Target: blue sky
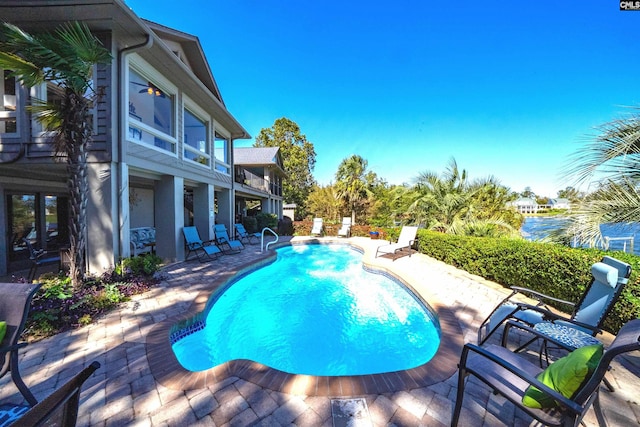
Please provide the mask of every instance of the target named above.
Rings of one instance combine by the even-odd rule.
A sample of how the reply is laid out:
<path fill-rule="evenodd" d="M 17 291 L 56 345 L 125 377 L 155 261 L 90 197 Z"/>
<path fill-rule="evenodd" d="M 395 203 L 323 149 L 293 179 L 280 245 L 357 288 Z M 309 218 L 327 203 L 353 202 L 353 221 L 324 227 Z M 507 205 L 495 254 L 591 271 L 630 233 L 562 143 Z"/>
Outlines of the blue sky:
<path fill-rule="evenodd" d="M 443 172 L 452 157 L 474 179 L 492 175 L 511 190 L 521 192 L 528 186 L 538 195 L 555 197 L 558 190 L 573 183 L 561 180 L 561 170 L 599 124 L 624 115 L 630 107 L 640 107 L 640 54 L 637 40 L 640 12 L 620 12 L 618 0 L 504 2 L 495 0 L 446 2 L 397 0 L 393 2 L 371 1 L 206 0 L 127 0 L 127 4 L 141 17 L 198 36 L 229 111 L 254 136 L 283 116 L 295 121 L 314 146 L 317 154 L 314 176 L 321 185 L 332 181 L 340 161 L 354 153 L 366 158 L 371 169 L 391 184 L 411 183 L 423 171 Z M 251 146 L 254 140 L 237 141 L 237 146 Z"/>

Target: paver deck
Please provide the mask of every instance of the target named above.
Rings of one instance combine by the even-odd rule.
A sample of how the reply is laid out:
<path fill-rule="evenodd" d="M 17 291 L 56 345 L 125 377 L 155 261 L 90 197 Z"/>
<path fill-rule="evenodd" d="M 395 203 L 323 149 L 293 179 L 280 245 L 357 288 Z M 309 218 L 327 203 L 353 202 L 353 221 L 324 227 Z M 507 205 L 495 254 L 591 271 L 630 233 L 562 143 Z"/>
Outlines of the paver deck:
<path fill-rule="evenodd" d="M 349 406 L 348 397 L 365 399 L 366 407 L 358 406 L 358 425 L 436 426 L 449 425 L 456 389 L 455 367 L 459 354 L 449 354 L 433 368 L 428 364 L 421 369 L 421 376 L 429 381 L 383 379 L 384 387 L 326 386 L 322 393 L 317 392 L 319 386 L 309 387 L 310 379 L 305 377 L 287 381 L 266 367 L 248 362 L 234 367 L 233 362 L 195 376 L 179 372 L 170 362 L 173 354 L 160 347 L 167 326 L 188 319 L 202 307 L 211 291 L 221 285 L 225 279 L 272 255 L 260 252 L 258 246 L 248 246 L 241 254 L 225 256 L 216 261 L 202 264 L 195 260 L 166 266 L 166 279 L 157 287 L 123 305 L 91 325 L 31 344 L 22 351 L 20 366 L 23 377 L 38 399 L 45 397 L 72 375 L 96 359 L 103 366 L 84 384 L 78 426 L 248 426 L 326 426 L 343 425 L 345 419 L 332 414 L 332 408 Z M 402 276 L 407 283 L 446 318 L 442 333 L 449 333 L 449 351 L 455 352 L 463 342 L 474 342 L 478 325 L 508 292 L 500 286 L 419 254 L 401 257 L 394 261 L 385 257 L 373 258 L 376 246 L 387 242 L 362 238 L 350 238 L 349 242 L 365 250 L 364 262 Z M 609 377 L 617 392 L 601 391 L 601 400 L 608 426 L 640 425 L 640 355 L 634 353 L 614 362 Z M 494 395 L 485 387 L 475 381 L 468 385 L 460 425 L 478 426 L 529 425 L 531 420 L 503 398 Z M 0 401 L 20 401 L 21 397 L 6 375 L 0 382 Z M 256 371 L 264 370 L 274 377 L 270 380 L 256 380 Z M 595 414 L 591 409 L 585 421 L 588 426 L 597 426 Z M 285 383 L 296 385 L 282 388 Z"/>

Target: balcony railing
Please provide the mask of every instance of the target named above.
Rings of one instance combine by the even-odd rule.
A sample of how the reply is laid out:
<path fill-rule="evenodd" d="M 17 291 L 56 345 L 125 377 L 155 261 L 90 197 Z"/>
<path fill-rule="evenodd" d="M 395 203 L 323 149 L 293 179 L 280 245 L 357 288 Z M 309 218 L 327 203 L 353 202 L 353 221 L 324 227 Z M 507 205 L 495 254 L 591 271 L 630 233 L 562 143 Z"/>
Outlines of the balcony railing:
<path fill-rule="evenodd" d="M 246 186 L 275 195 L 280 196 L 282 195 L 282 186 L 268 181 L 264 179 L 264 178 L 253 173 L 248 170 L 240 168 L 236 168 L 235 178 L 235 182 L 246 185 Z"/>

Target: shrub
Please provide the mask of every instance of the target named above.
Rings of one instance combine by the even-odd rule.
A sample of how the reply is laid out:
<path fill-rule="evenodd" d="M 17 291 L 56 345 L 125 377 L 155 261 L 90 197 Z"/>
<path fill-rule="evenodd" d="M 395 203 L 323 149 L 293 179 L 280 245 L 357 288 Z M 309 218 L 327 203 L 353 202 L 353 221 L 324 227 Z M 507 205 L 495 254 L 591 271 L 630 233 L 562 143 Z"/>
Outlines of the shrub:
<path fill-rule="evenodd" d="M 595 249 L 572 248 L 549 243 L 533 242 L 517 239 L 477 237 L 458 236 L 432 232 L 420 229 L 418 235 L 418 243 L 420 252 L 466 271 L 496 282 L 506 287 L 515 286 L 526 287 L 557 298 L 577 302 L 591 280 L 590 268 L 593 263 L 601 260 L 604 255 L 612 256 L 630 264 L 632 268 L 632 275 L 628 284 L 604 323 L 604 328 L 615 333 L 627 321 L 640 316 L 640 257 L 622 252 L 606 252 Z M 556 308 L 566 311 L 567 307 L 557 306 Z"/>
<path fill-rule="evenodd" d="M 73 328 L 91 323 L 95 318 L 116 307 L 122 302 L 128 300 L 131 295 L 142 293 L 159 282 L 156 273 L 162 259 L 154 255 L 147 255 L 142 257 L 136 257 L 123 260 L 114 268 L 106 272 L 99 278 L 87 278 L 81 285 L 74 289 L 69 278 L 63 275 L 44 274 L 40 278 L 42 285 L 38 292 L 33 297 L 31 309 L 26 328 L 26 334 L 32 339 L 43 338 Z"/>
<path fill-rule="evenodd" d="M 257 227 L 257 231 L 261 231 L 263 228 L 268 227 L 272 229 L 276 229 L 278 222 L 278 217 L 274 214 L 262 213 L 256 214 Z"/>
<path fill-rule="evenodd" d="M 245 217 L 241 220 L 244 226 L 248 233 L 254 233 L 258 231 L 257 219 L 254 217 Z"/>

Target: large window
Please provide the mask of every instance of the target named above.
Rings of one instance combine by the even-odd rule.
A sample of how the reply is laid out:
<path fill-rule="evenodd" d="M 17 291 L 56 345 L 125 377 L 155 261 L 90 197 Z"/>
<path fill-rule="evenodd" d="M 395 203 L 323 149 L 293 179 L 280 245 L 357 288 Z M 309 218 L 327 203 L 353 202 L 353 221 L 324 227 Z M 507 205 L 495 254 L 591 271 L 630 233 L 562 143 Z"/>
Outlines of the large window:
<path fill-rule="evenodd" d="M 217 171 L 225 173 L 230 175 L 231 166 L 230 163 L 230 143 L 228 138 L 216 132 L 215 135 L 215 167 Z"/>
<path fill-rule="evenodd" d="M 128 139 L 176 154 L 176 144 L 174 118 L 174 96 L 166 90 L 161 89 L 158 84 L 143 76 L 139 71 L 129 68 L 129 102 Z"/>
<path fill-rule="evenodd" d="M 187 108 L 183 110 L 184 114 L 184 147 L 183 154 L 184 158 L 206 166 L 210 166 L 211 161 L 207 122 L 202 119 Z"/>
<path fill-rule="evenodd" d="M 17 134 L 17 116 L 16 112 L 17 108 L 17 102 L 18 84 L 15 77 L 9 77 L 10 71 L 0 69 L 0 77 L 3 83 L 0 87 L 0 96 L 3 102 L 0 106 L 0 134 Z"/>

